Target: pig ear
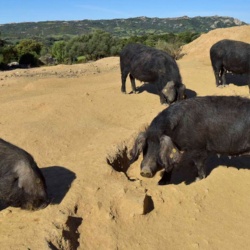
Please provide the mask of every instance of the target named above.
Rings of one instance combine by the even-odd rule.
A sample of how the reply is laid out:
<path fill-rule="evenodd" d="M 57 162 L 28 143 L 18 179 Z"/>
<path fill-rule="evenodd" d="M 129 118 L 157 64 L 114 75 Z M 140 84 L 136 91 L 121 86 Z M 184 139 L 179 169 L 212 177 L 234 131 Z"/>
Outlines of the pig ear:
<path fill-rule="evenodd" d="M 173 81 L 168 81 L 166 86 L 170 87 L 168 88 L 173 88 L 175 86 L 175 82 Z"/>
<path fill-rule="evenodd" d="M 163 87 L 162 93 L 166 95 L 167 95 L 170 90 L 174 89 L 175 85 L 174 81 L 168 81 L 164 88 Z"/>
<path fill-rule="evenodd" d="M 14 168 L 14 171 L 18 178 L 18 186 L 19 188 L 24 190 L 27 194 L 28 193 L 32 192 L 33 186 L 32 181 L 35 177 L 33 172 L 30 167 L 29 167 L 26 165 L 28 164 L 23 161 L 19 161 Z"/>
<path fill-rule="evenodd" d="M 170 170 L 173 168 L 173 164 L 179 161 L 180 159 L 181 154 L 180 153 L 176 146 L 174 144 L 169 136 L 164 135 L 164 136 L 161 137 L 160 142 L 160 149 L 159 156 L 160 164 L 164 166 L 166 170 Z"/>
<path fill-rule="evenodd" d="M 168 103 L 171 103 L 175 101 L 176 97 L 176 92 L 175 85 L 174 81 L 170 81 L 168 82 L 167 82 L 166 86 L 163 88 L 162 93 L 168 101 Z"/>
<path fill-rule="evenodd" d="M 172 150 L 172 141 L 170 137 L 163 135 L 160 139 L 160 147 L 159 156 L 160 164 L 164 166 L 165 168 L 168 167 L 169 163 L 169 159 L 168 158 Z"/>
<path fill-rule="evenodd" d="M 137 160 L 140 154 L 143 150 L 146 144 L 146 134 L 145 132 L 141 132 L 136 139 L 133 147 L 130 152 L 130 164 L 131 164 Z"/>

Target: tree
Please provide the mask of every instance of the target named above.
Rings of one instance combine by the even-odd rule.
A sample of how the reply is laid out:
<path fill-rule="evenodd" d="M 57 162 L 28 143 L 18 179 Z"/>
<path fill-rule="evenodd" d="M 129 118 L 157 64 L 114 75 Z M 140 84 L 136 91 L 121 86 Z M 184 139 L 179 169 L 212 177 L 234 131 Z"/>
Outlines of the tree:
<path fill-rule="evenodd" d="M 2 50 L 3 62 L 7 64 L 8 63 L 12 61 L 17 61 L 18 59 L 18 54 L 16 49 L 14 45 L 6 45 L 8 46 L 4 46 Z"/>
<path fill-rule="evenodd" d="M 31 39 L 23 39 L 25 40 L 21 40 L 19 44 L 16 45 L 16 47 L 19 57 L 20 57 L 25 54 L 28 53 L 34 54 L 35 56 L 39 56 L 42 48 L 42 43 L 36 41 Z"/>
<path fill-rule="evenodd" d="M 3 45 L 3 40 L 1 38 L 1 31 L 0 33 L 0 46 L 1 48 L 4 44 Z"/>
<path fill-rule="evenodd" d="M 183 55 L 182 53 L 181 55 L 180 43 L 170 43 L 162 40 L 158 40 L 158 41 L 155 47 L 158 49 L 162 50 L 166 52 L 172 57 L 176 60 L 181 58 Z"/>
<path fill-rule="evenodd" d="M 95 60 L 113 55 L 118 55 L 122 47 L 118 39 L 113 37 L 111 34 L 101 30 L 97 30 L 92 33 L 85 35 L 72 38 L 66 45 L 65 50 L 66 55 L 65 56 L 70 63 L 75 62 L 77 58 L 81 58 L 81 62 L 89 60 Z"/>
<path fill-rule="evenodd" d="M 35 40 L 29 39 L 26 39 L 22 40 L 17 44 L 15 48 L 16 48 L 18 55 L 20 65 L 21 64 L 23 64 L 31 66 L 36 66 L 40 65 L 38 57 L 39 58 L 42 47 L 42 43 Z"/>
<path fill-rule="evenodd" d="M 64 41 L 57 41 L 59 42 L 55 42 L 52 47 L 52 53 L 53 57 L 55 57 L 58 63 L 62 63 L 66 61 L 66 42 Z"/>

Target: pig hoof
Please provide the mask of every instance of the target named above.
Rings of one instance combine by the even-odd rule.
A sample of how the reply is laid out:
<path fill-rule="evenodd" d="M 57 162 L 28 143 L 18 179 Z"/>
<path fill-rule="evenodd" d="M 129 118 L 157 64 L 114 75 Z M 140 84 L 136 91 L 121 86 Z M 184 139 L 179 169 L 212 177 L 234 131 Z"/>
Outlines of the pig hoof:
<path fill-rule="evenodd" d="M 147 178 L 151 178 L 153 176 L 152 172 L 148 169 L 142 169 L 140 174 L 142 174 L 140 175 Z"/>
<path fill-rule="evenodd" d="M 222 84 L 221 84 L 216 87 L 221 88 L 223 88 L 227 86 L 228 85 Z"/>
<path fill-rule="evenodd" d="M 158 181 L 158 185 L 166 185 L 171 184 L 169 183 L 171 182 L 167 181 L 160 179 L 162 180 Z"/>
<path fill-rule="evenodd" d="M 206 177 L 201 176 L 203 177 L 199 176 L 198 176 L 195 178 L 195 182 L 198 181 L 200 181 Z"/>

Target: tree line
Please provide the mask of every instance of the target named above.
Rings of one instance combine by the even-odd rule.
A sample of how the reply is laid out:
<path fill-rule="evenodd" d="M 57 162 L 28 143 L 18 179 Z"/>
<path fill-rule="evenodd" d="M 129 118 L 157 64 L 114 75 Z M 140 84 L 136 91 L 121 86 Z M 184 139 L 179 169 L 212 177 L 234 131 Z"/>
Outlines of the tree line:
<path fill-rule="evenodd" d="M 109 33 L 101 30 L 96 30 L 89 34 L 88 34 L 71 37 L 67 36 L 59 37 L 49 37 L 45 38 L 35 37 L 32 39 L 23 39 L 14 43 L 8 42 L 1 38 L 1 33 L 0 36 L 0 69 L 6 69 L 8 64 L 12 62 L 18 62 L 20 65 L 34 67 L 44 65 L 83 63 L 92 60 L 97 60 L 105 57 L 114 56 L 118 56 L 124 46 L 129 43 L 140 43 L 163 50 L 167 52 L 176 59 L 181 58 L 180 50 L 181 46 L 190 42 L 197 38 L 200 34 L 195 32 L 169 33 L 160 35 L 148 34 L 141 36 L 134 36 L 127 38 L 121 38 L 115 37 Z"/>

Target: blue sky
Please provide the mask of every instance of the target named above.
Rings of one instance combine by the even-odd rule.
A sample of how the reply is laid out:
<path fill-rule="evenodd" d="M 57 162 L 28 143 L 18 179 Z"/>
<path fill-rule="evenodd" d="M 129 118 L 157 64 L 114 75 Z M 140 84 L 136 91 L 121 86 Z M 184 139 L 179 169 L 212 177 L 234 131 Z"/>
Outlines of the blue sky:
<path fill-rule="evenodd" d="M 113 0 L 47 0 L 8 0 L 0 5 L 0 24 L 19 22 L 33 22 L 42 21 L 65 20 L 77 20 L 90 19 L 94 20 L 103 19 L 126 18 L 142 16 L 163 18 L 174 17 L 178 17 L 186 15 L 190 17 L 199 16 L 212 16 L 214 15 L 234 17 L 250 24 L 250 0 L 205 0 L 173 0 L 169 1 L 165 0 Z"/>

